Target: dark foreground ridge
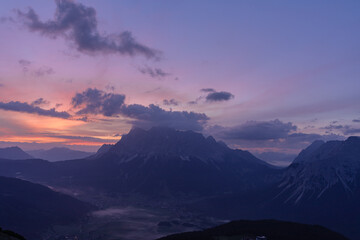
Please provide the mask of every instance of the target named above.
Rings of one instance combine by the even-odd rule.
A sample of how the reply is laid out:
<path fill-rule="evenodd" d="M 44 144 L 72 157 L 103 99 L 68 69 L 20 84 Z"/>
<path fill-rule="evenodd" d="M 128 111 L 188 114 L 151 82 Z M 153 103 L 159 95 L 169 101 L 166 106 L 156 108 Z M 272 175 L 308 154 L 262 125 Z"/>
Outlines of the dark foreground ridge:
<path fill-rule="evenodd" d="M 0 226 L 6 229 L 10 229 L 25 236 L 28 239 L 40 239 L 41 233 L 56 224 L 67 224 L 78 221 L 82 218 L 86 216 L 87 213 L 95 208 L 91 205 L 73 198 L 67 195 L 55 192 L 45 186 L 14 178 L 0 177 Z"/>
<path fill-rule="evenodd" d="M 19 234 L 16 233 L 12 231 L 6 230 L 4 230 L 0 228 L 0 240 L 25 240 L 25 238 Z"/>
<path fill-rule="evenodd" d="M 289 222 L 273 220 L 260 220 L 256 221 L 241 220 L 235 221 L 212 228 L 201 231 L 192 232 L 176 234 L 161 238 L 158 240 L 211 240 L 218 239 L 227 240 L 244 239 L 256 239 L 257 236 L 264 236 L 269 240 L 320 240 L 318 239 L 327 240 L 346 240 L 347 238 L 338 233 L 332 231 L 324 227 L 317 225 L 312 225 Z"/>

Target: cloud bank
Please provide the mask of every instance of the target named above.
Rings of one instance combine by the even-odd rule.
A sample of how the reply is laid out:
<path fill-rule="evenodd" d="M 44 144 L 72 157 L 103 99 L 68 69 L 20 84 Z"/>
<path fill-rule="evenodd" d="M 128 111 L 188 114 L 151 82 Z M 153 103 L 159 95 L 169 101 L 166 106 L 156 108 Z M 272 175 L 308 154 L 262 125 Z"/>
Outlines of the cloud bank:
<path fill-rule="evenodd" d="M 330 125 L 323 128 L 324 129 L 328 130 L 329 132 L 338 131 L 342 132 L 344 135 L 348 135 L 359 134 L 360 132 L 360 128 L 355 128 L 349 125 L 338 125 L 330 124 Z M 353 120 L 353 122 L 357 122 L 355 121 Z"/>
<path fill-rule="evenodd" d="M 146 128 L 157 126 L 161 126 L 172 127 L 181 130 L 191 130 L 200 131 L 209 118 L 206 114 L 184 111 L 167 111 L 158 106 L 151 104 L 149 106 L 145 106 L 138 104 L 132 104 L 128 105 L 124 103 L 125 99 L 125 95 L 121 94 L 108 93 L 94 88 L 89 88 L 81 93 L 77 93 L 72 99 L 72 105 L 74 109 L 77 109 L 76 115 L 102 115 L 108 117 L 116 117 L 121 116 L 129 119 L 128 122 L 134 126 Z M 176 102 L 170 100 L 173 104 Z"/>
<path fill-rule="evenodd" d="M 206 97 L 206 101 L 211 102 L 227 101 L 235 97 L 234 96 L 234 95 L 229 92 L 222 91 L 220 92 L 213 92 L 209 93 Z"/>
<path fill-rule="evenodd" d="M 277 119 L 269 121 L 248 121 L 245 123 L 237 126 L 231 127 L 223 127 L 217 126 L 217 134 L 221 136 L 224 139 L 253 140 L 263 140 L 278 139 L 287 137 L 291 131 L 296 131 L 297 127 L 290 122 L 285 123 Z"/>
<path fill-rule="evenodd" d="M 184 111 L 167 111 L 151 103 L 148 107 L 142 105 L 136 104 L 131 105 L 123 106 L 121 115 L 133 119 L 129 121 L 132 125 L 144 128 L 149 128 L 155 126 L 164 126 L 173 128 L 181 130 L 187 130 L 202 131 L 204 124 L 210 119 L 207 115 L 203 113 L 199 113 Z"/>
<path fill-rule="evenodd" d="M 203 95 L 199 97 L 195 100 L 187 102 L 189 103 L 187 104 L 193 105 L 198 104 L 200 100 L 205 99 L 206 102 L 209 103 L 219 102 L 228 101 L 234 98 L 234 96 L 232 93 L 225 91 L 216 91 L 215 89 L 211 88 L 203 88 L 199 90 L 207 95 Z"/>
<path fill-rule="evenodd" d="M 53 20 L 43 21 L 40 20 L 38 14 L 30 7 L 26 13 L 20 10 L 16 11 L 19 19 L 30 31 L 39 33 L 45 36 L 52 38 L 62 37 L 71 42 L 76 48 L 80 52 L 91 54 L 95 53 L 108 54 L 116 54 L 132 56 L 139 55 L 145 56 L 147 58 L 159 58 L 160 52 L 152 49 L 136 41 L 131 32 L 127 31 L 110 35 L 100 34 L 97 25 L 97 17 L 95 9 L 70 0 L 55 0 L 56 5 L 56 9 Z"/>
<path fill-rule="evenodd" d="M 64 111 L 60 112 L 55 110 L 55 108 L 52 108 L 48 110 L 39 107 L 35 105 L 29 104 L 25 102 L 13 101 L 9 102 L 0 102 L 0 109 L 8 111 L 12 111 L 19 112 L 35 114 L 43 116 L 54 117 L 66 119 L 70 118 L 71 116 L 69 113 Z"/>
<path fill-rule="evenodd" d="M 169 99 L 164 99 L 163 102 L 164 105 L 169 106 L 178 106 L 179 104 L 179 102 L 177 100 L 173 99 L 167 100 Z"/>
<path fill-rule="evenodd" d="M 119 94 L 109 93 L 99 90 L 95 88 L 89 88 L 81 93 L 77 93 L 72 99 L 71 105 L 75 108 L 81 108 L 76 113 L 77 115 L 92 114 L 101 114 L 108 117 L 116 115 L 121 113 L 121 108 L 124 103 L 125 95 Z"/>
<path fill-rule="evenodd" d="M 138 68 L 139 72 L 145 75 L 147 75 L 151 77 L 151 78 L 155 78 L 160 79 L 170 75 L 172 74 L 168 73 L 167 73 L 160 68 L 152 68 L 145 66 L 147 67 L 144 67 Z"/>

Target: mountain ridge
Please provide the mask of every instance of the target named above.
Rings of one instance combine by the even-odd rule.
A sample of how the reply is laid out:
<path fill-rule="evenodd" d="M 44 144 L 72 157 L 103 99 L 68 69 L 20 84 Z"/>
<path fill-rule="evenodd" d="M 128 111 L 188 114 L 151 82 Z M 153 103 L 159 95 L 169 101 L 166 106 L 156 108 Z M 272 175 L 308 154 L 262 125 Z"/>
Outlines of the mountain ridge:
<path fill-rule="evenodd" d="M 45 149 L 33 150 L 27 151 L 27 153 L 35 157 L 36 158 L 38 158 L 50 161 L 62 161 L 69 160 L 86 158 L 94 154 L 95 153 L 74 150 L 64 147 L 55 147 L 50 149 L 44 150 Z"/>
<path fill-rule="evenodd" d="M 0 148 L 0 158 L 5 159 L 18 160 L 29 159 L 34 158 L 34 157 L 27 153 L 17 146 L 12 146 L 14 147 Z"/>

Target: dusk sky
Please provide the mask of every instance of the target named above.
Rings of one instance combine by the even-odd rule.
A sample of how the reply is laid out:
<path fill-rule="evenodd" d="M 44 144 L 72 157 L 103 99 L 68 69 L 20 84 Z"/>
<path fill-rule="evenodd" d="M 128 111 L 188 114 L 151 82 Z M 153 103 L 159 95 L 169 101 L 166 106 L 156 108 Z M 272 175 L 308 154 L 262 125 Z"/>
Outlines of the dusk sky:
<path fill-rule="evenodd" d="M 296 153 L 315 140 L 343 139 L 360 133 L 360 1 L 152 1 L 100 1 L 90 0 L 73 1 L 67 0 L 45 1 L 14 0 L 0 2 L 0 147 L 19 146 L 25 150 L 62 146 L 94 152 L 104 143 L 115 143 L 134 126 L 145 128 L 156 126 L 173 127 L 180 130 L 194 130 L 223 141 L 235 148 L 246 149 L 253 152 L 272 151 Z"/>

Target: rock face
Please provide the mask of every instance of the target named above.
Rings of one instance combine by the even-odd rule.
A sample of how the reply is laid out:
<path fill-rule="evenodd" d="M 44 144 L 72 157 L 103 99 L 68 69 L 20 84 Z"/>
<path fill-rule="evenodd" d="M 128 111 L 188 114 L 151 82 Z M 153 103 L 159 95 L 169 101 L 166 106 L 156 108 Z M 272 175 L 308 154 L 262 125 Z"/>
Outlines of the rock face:
<path fill-rule="evenodd" d="M 258 184 L 262 184 L 264 180 L 263 176 L 270 174 L 273 168 L 269 165 L 253 156 L 249 152 L 238 150 L 232 150 L 225 145 L 217 142 L 211 137 L 206 138 L 201 134 L 190 131 L 178 131 L 168 128 L 153 128 L 148 131 L 136 128 L 132 130 L 104 154 L 96 160 L 109 168 L 102 170 L 107 172 L 109 177 L 114 177 L 112 185 L 116 185 L 117 190 L 123 192 L 136 192 L 148 194 L 170 195 L 181 194 L 210 195 L 234 191 L 245 188 L 251 188 Z"/>
<path fill-rule="evenodd" d="M 305 222 L 316 223 L 321 223 L 330 228 L 344 233 L 348 236 L 355 239 L 360 233 L 358 226 L 360 222 L 360 137 L 350 137 L 344 141 L 315 142 L 306 149 L 301 152 L 294 162 L 285 171 L 282 179 L 276 189 L 277 194 L 273 197 L 270 205 L 273 210 L 279 217 L 297 220 Z"/>
<path fill-rule="evenodd" d="M 30 159 L 34 157 L 30 155 L 23 151 L 21 148 L 17 147 L 9 147 L 7 148 L 1 148 L 0 151 L 0 159 L 9 159 L 13 160 Z"/>
<path fill-rule="evenodd" d="M 222 218 L 231 219 L 256 219 L 273 218 L 313 224 L 320 224 L 337 231 L 353 239 L 357 239 L 360 234 L 359 224 L 360 218 L 360 137 L 351 137 L 344 141 L 331 141 L 327 142 L 317 141 L 301 152 L 294 162 L 288 167 L 282 170 L 281 177 L 271 184 L 255 191 L 247 191 L 238 195 L 224 196 L 201 202 L 194 206 L 193 209 L 200 209 Z"/>
<path fill-rule="evenodd" d="M 75 199 L 69 196 L 55 192 L 44 186 L 13 178 L 0 177 L 0 226 L 6 229 L 10 229 L 25 236 L 28 239 L 40 239 L 39 237 L 43 231 L 44 231 L 54 224 L 66 224 L 78 221 L 87 214 L 91 210 L 95 208 L 88 204 Z"/>
<path fill-rule="evenodd" d="M 309 201 L 320 198 L 325 194 L 335 191 L 338 192 L 334 195 L 352 198 L 359 190 L 360 184 L 359 180 L 360 166 L 360 137 L 351 137 L 344 141 L 333 141 L 325 142 L 317 141 L 301 152 L 294 162 L 288 168 L 280 185 L 283 190 L 281 194 L 288 195 L 287 201 L 297 203 L 304 201 Z"/>
<path fill-rule="evenodd" d="M 98 157 L 107 152 L 115 145 L 111 144 L 103 144 L 98 150 L 95 155 L 94 157 Z"/>

